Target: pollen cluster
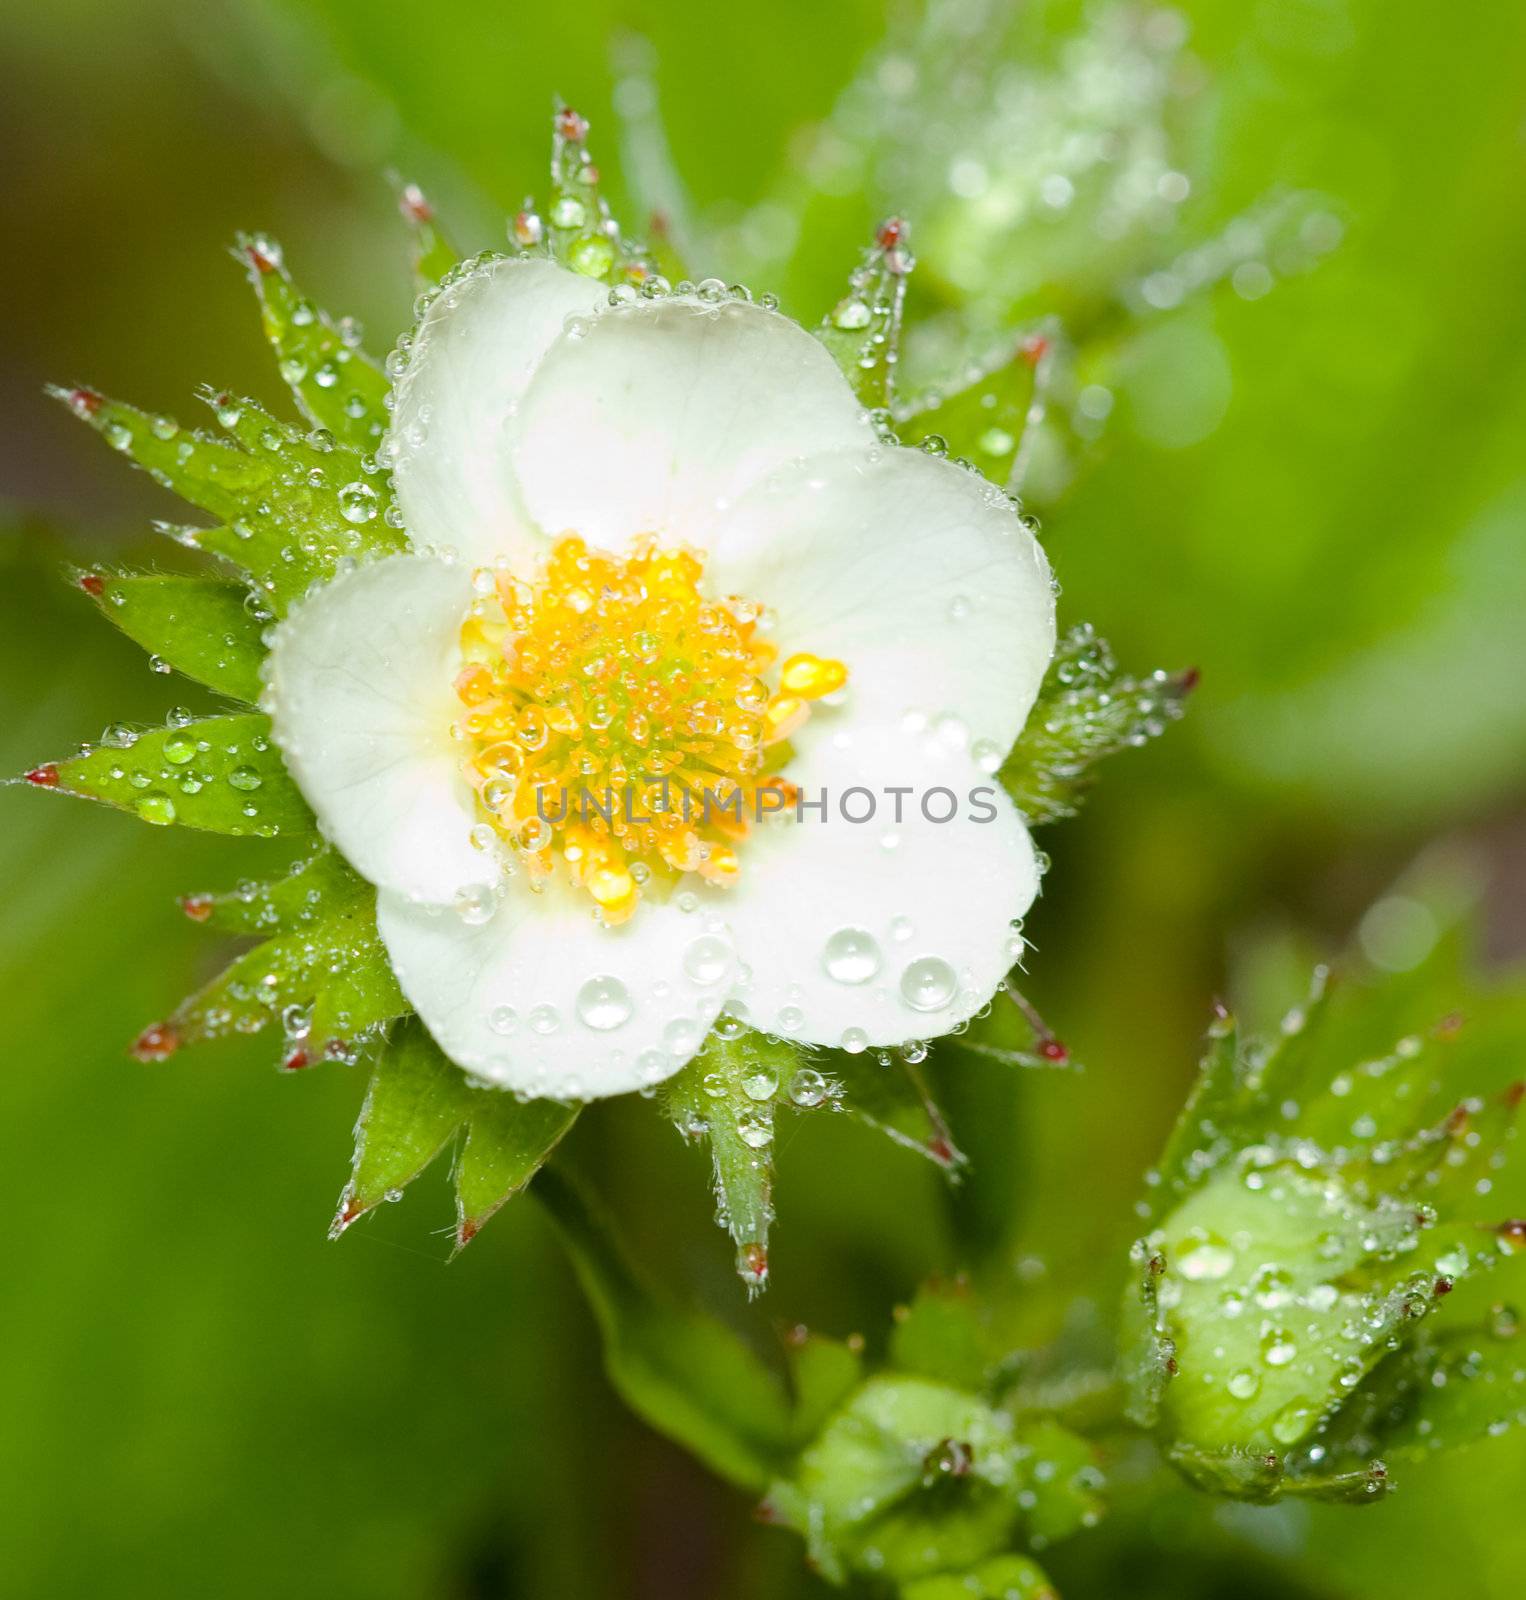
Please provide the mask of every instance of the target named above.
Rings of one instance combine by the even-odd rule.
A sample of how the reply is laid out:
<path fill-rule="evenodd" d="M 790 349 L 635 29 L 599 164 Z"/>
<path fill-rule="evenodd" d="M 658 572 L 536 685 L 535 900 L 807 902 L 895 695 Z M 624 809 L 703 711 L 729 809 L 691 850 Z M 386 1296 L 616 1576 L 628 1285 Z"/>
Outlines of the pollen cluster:
<path fill-rule="evenodd" d="M 793 804 L 794 790 L 775 770 L 788 758 L 787 739 L 809 716 L 810 702 L 841 688 L 848 676 L 842 663 L 798 654 L 775 669 L 777 650 L 763 635 L 761 607 L 734 597 L 710 600 L 702 591 L 704 553 L 643 539 L 624 557 L 595 551 L 571 533 L 559 539 L 534 582 L 487 568 L 476 574 L 477 596 L 461 629 L 463 665 L 455 684 L 464 711 L 454 729 L 466 747 L 465 772 L 476 791 L 483 822 L 516 853 L 534 880 L 564 870 L 572 883 L 588 892 L 610 926 L 630 918 L 646 886 L 692 872 L 724 886 L 740 871 L 738 847 L 759 815 Z"/>

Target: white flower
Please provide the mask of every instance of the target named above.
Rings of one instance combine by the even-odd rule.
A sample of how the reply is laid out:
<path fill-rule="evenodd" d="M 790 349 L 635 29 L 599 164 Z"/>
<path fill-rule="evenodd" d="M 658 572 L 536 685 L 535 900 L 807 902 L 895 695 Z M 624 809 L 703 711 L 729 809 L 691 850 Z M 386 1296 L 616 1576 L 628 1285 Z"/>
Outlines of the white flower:
<path fill-rule="evenodd" d="M 345 574 L 297 606 L 276 633 L 267 668 L 267 701 L 285 758 L 331 840 L 378 889 L 379 926 L 404 991 L 444 1051 L 473 1076 L 532 1095 L 590 1099 L 658 1082 L 692 1058 L 722 1007 L 761 1028 L 811 1044 L 886 1047 L 947 1032 L 987 1002 L 1015 958 L 1014 926 L 1037 892 L 1035 856 L 1021 819 L 989 774 L 1023 726 L 1054 644 L 1052 585 L 1044 556 L 1008 501 L 972 473 L 919 451 L 883 445 L 824 348 L 782 315 L 741 300 L 675 296 L 610 307 L 605 287 L 542 260 L 495 260 L 448 286 L 424 316 L 398 387 L 389 451 L 412 551 Z M 753 811 L 760 792 L 784 814 L 738 825 L 724 808 L 684 818 L 675 808 L 685 787 Z M 583 780 L 617 790 L 613 828 L 575 795 Z M 850 789 L 871 791 L 875 821 L 845 821 L 838 801 Z M 651 813 L 642 802 L 662 773 L 675 811 Z M 827 807 L 794 815 L 795 795 Z"/>

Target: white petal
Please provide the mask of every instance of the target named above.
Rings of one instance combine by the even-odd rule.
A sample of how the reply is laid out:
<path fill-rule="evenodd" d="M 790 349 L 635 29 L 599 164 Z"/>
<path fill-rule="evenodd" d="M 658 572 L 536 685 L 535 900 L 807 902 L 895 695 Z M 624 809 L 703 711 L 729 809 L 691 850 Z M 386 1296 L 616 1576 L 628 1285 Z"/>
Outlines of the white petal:
<path fill-rule="evenodd" d="M 710 576 L 719 593 L 740 593 L 775 609 L 781 658 L 798 651 L 843 660 L 850 672 L 842 709 L 821 708 L 794 742 L 808 771 L 816 743 L 831 733 L 864 725 L 901 729 L 910 718 L 944 726 L 946 737 L 980 750 L 993 764 L 1009 751 L 1033 703 L 1055 643 L 1054 593 L 1047 559 L 1009 499 L 970 471 L 912 449 L 891 447 L 873 462 L 860 455 L 820 456 L 761 484 L 725 519 L 711 554 Z"/>
<path fill-rule="evenodd" d="M 540 895 L 512 882 L 492 920 L 470 927 L 452 910 L 430 910 L 384 892 L 379 898 L 378 923 L 402 987 L 445 1054 L 470 1073 L 526 1095 L 573 1100 L 598 1098 L 649 1086 L 671 1075 L 697 1052 L 734 979 L 735 955 L 721 919 L 663 904 L 645 904 L 621 927 L 609 930 L 594 923 L 589 896 L 555 882 Z"/>
<path fill-rule="evenodd" d="M 855 397 L 823 346 L 788 319 L 750 304 L 668 299 L 607 309 L 578 338 L 564 337 L 546 354 L 525 395 L 515 435 L 514 458 L 525 506 L 548 534 L 574 530 L 599 547 L 618 548 L 635 534 L 654 533 L 708 548 L 720 508 L 731 503 L 767 473 L 793 460 L 827 449 L 869 450 L 876 441 Z"/>
<path fill-rule="evenodd" d="M 499 259 L 485 265 L 442 291 L 415 331 L 409 363 L 396 386 L 396 405 L 389 437 L 397 495 L 415 549 L 455 550 L 470 564 L 489 564 L 501 558 L 527 568 L 545 543 L 522 513 L 509 460 L 507 426 L 537 365 L 570 315 L 590 313 L 608 295 L 606 287 L 545 260 Z"/>
<path fill-rule="evenodd" d="M 803 820 L 769 820 L 743 844 L 741 879 L 728 891 L 712 891 L 705 899 L 726 917 L 749 980 L 736 991 L 753 1025 L 815 1045 L 888 1046 L 945 1034 L 988 1001 L 1021 951 L 1012 924 L 1026 913 L 1038 889 L 1037 865 L 1028 832 L 1006 795 L 959 751 L 928 751 L 907 741 L 884 737 L 859 753 L 851 782 L 873 790 L 877 811 L 873 822 L 849 823 L 839 810 L 843 786 L 830 786 L 828 820 L 807 813 Z M 910 788 L 898 824 L 888 787 Z M 861 792 L 847 801 L 854 816 L 869 810 Z M 955 820 L 939 819 L 958 801 Z"/>
<path fill-rule="evenodd" d="M 469 843 L 474 803 L 448 730 L 460 708 L 452 683 L 460 667 L 458 631 L 472 596 L 466 572 L 426 557 L 398 556 L 344 574 L 296 606 L 277 629 L 264 669 L 267 704 L 285 761 L 327 835 L 362 874 L 381 886 L 438 903 L 449 902 L 458 889 L 496 877 L 491 861 Z"/>

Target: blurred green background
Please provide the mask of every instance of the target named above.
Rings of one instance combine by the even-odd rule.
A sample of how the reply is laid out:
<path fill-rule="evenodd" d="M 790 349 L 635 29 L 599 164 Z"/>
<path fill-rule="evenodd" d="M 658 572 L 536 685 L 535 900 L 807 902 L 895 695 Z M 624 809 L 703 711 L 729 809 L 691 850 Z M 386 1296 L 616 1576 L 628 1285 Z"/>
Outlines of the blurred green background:
<path fill-rule="evenodd" d="M 1526 948 L 1526 296 L 1526 10 L 1385 6 L 1370 0 L 1195 0 L 1182 8 L 1199 83 L 1173 136 L 1194 188 L 1181 225 L 1205 239 L 1275 185 L 1327 194 L 1345 239 L 1318 271 L 1292 273 L 1263 299 L 1226 289 L 1100 339 L 1087 360 L 1116 405 L 1087 469 L 1041 506 L 1066 620 L 1091 619 L 1133 667 L 1199 665 L 1204 682 L 1187 723 L 1109 770 L 1089 810 L 1045 839 L 1056 862 L 1030 926 L 1032 992 L 1087 1070 L 950 1086 L 980 1169 L 955 1207 L 915 1158 L 835 1122 L 800 1123 L 783 1142 L 774 1289 L 746 1310 L 710 1213 L 703 1162 L 637 1101 L 603 1107 L 577 1134 L 638 1244 L 674 1284 L 759 1331 L 799 1320 L 876 1337 L 893 1302 L 995 1229 L 994 1261 L 1049 1314 L 1044 1284 L 1061 1285 L 1080 1321 L 1116 1296 L 1137 1185 L 1182 1097 L 1210 995 L 1228 991 L 1265 1017 L 1290 996 L 1291 954 L 1331 950 L 1416 853 L 1444 839 L 1481 869 L 1486 957 L 1502 965 Z M 129 819 L 10 790 L 3 797 L 0 975 L 13 1042 L 0 1090 L 7 1154 L 0 1166 L 0 1593 L 19 1596 L 636 1597 L 811 1595 L 796 1545 L 625 1414 L 602 1380 L 591 1324 L 535 1207 L 515 1207 L 449 1268 L 443 1175 L 335 1246 L 325 1240 L 363 1079 L 342 1068 L 280 1080 L 259 1040 L 141 1068 L 123 1044 L 219 961 L 172 897 L 279 867 L 281 853 L 144 830 Z M 500 241 L 501 215 L 541 182 L 552 90 L 583 109 L 616 198 L 624 192 L 612 105 L 641 114 L 646 95 L 614 61 L 651 61 L 685 186 L 721 242 L 747 238 L 743 207 L 800 192 L 809 139 L 884 33 L 889 12 L 868 0 L 705 11 L 589 0 L 576 9 L 448 0 L 422 11 L 363 0 L 59 1 L 0 10 L 0 140 L 7 151 L 0 404 L 4 430 L 3 766 L 16 772 L 125 717 L 150 722 L 202 692 L 153 673 L 58 577 L 65 560 L 176 561 L 147 525 L 175 507 L 41 397 L 44 381 L 83 381 L 185 416 L 200 380 L 281 399 L 229 241 L 238 227 L 269 228 L 309 291 L 390 339 L 408 320 L 407 254 L 382 171 L 418 178 L 473 249 Z M 1114 1523 L 1052 1563 L 1070 1596 L 1519 1594 L 1525 1441 L 1514 1437 L 1408 1473 L 1400 1495 L 1371 1510 L 1235 1509 L 1124 1477 Z M 902 193 L 814 185 L 805 232 L 771 287 L 808 321 L 830 305 L 867 226 Z M 1054 63 L 1089 23 L 1081 6 L 1030 6 L 999 48 Z M 958 226 L 928 236 L 926 304 L 954 294 L 936 243 Z M 1031 316 L 1067 286 L 1036 272 L 1011 307 Z"/>

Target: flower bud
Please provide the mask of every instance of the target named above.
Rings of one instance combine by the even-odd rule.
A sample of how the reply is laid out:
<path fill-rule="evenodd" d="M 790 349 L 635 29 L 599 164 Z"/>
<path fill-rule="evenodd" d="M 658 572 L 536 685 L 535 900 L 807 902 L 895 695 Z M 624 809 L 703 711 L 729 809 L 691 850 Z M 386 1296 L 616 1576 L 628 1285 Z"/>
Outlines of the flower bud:
<path fill-rule="evenodd" d="M 1125 1367 L 1134 1419 L 1155 1430 L 1172 1461 L 1202 1487 L 1248 1499 L 1269 1500 L 1286 1493 L 1366 1500 L 1389 1487 L 1384 1455 L 1393 1443 L 1409 1449 L 1428 1387 L 1442 1388 L 1452 1349 L 1421 1328 L 1454 1288 L 1515 1253 L 1516 1228 L 1467 1220 L 1467 1201 L 1489 1187 L 1480 1177 L 1498 1165 L 1520 1093 L 1424 1112 L 1442 1096 L 1435 1056 L 1446 1036 L 1406 1040 L 1387 1056 L 1338 1075 L 1322 1060 L 1316 1037 L 1325 1003 L 1321 984 L 1309 1008 L 1290 1019 L 1275 1050 L 1241 1052 L 1229 1017 L 1215 1024 L 1200 1080 L 1152 1183 L 1151 1230 L 1134 1248 L 1138 1277 L 1125 1305 Z"/>

